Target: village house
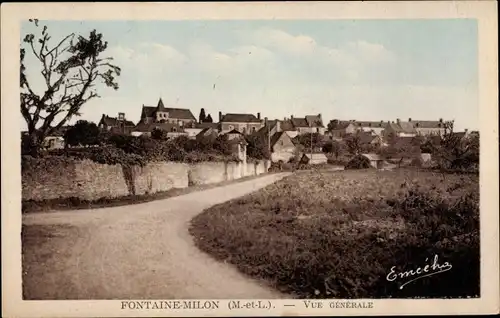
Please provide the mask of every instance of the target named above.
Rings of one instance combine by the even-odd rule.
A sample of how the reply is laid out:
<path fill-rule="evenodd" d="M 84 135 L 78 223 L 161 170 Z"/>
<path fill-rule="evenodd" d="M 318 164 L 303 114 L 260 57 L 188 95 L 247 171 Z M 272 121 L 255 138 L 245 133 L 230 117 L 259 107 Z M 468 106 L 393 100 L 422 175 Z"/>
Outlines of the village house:
<path fill-rule="evenodd" d="M 321 114 L 316 115 L 308 115 L 303 118 L 294 118 L 292 115 L 290 119 L 285 117 L 283 120 L 268 120 L 267 117 L 264 120 L 264 124 L 261 130 L 267 133 L 269 132 L 271 136 L 278 132 L 285 132 L 291 138 L 295 138 L 298 134 L 314 133 L 318 133 L 321 135 L 325 135 L 325 128 L 322 121 Z"/>
<path fill-rule="evenodd" d="M 218 131 L 218 128 L 219 124 L 217 123 L 212 123 L 204 122 L 200 123 L 194 122 L 192 122 L 185 125 L 184 126 L 184 130 L 187 134 L 189 138 L 195 139 L 198 135 L 199 133 L 208 128 Z"/>
<path fill-rule="evenodd" d="M 177 124 L 173 123 L 165 123 L 167 122 L 159 123 L 147 123 L 139 122 L 137 126 L 132 129 L 131 134 L 133 136 L 139 136 L 144 135 L 151 136 L 151 134 L 155 129 L 159 129 L 167 132 L 167 138 L 175 138 L 182 135 L 187 136 L 187 134 L 182 127 Z"/>
<path fill-rule="evenodd" d="M 368 132 L 358 131 L 358 135 L 360 139 L 360 144 L 363 145 L 369 145 L 375 147 L 387 146 L 386 145 L 381 136 L 377 135 L 374 135 L 370 132 Z"/>
<path fill-rule="evenodd" d="M 442 118 L 439 119 L 439 121 L 431 121 L 425 120 L 427 121 L 419 120 L 413 120 L 409 117 L 408 122 L 412 124 L 415 129 L 417 133 L 417 135 L 425 136 L 434 135 L 443 135 L 445 131 L 445 123 L 444 123 Z"/>
<path fill-rule="evenodd" d="M 392 134 L 398 137 L 413 137 L 417 136 L 417 132 L 412 123 L 410 122 L 403 122 L 399 120 L 401 119 L 397 119 L 396 123 L 392 122 L 388 122 L 385 127 L 385 129 L 383 133 L 386 138 Z"/>
<path fill-rule="evenodd" d="M 367 132 L 373 135 L 382 136 L 386 125 L 387 124 L 382 121 L 356 121 L 353 123 L 356 129 L 365 132 Z"/>
<path fill-rule="evenodd" d="M 209 127 L 202 130 L 197 134 L 195 138 L 199 141 L 204 139 L 207 140 L 214 141 L 219 135 L 218 129 L 211 127 Z"/>
<path fill-rule="evenodd" d="M 348 135 L 353 134 L 358 131 L 358 129 L 355 125 L 355 121 L 354 120 L 344 121 L 338 120 L 336 119 L 331 121 L 329 125 L 328 134 L 331 138 L 332 139 L 336 139 L 343 138 Z"/>
<path fill-rule="evenodd" d="M 307 115 L 303 118 L 297 118 L 292 115 L 289 121 L 294 130 L 299 134 L 314 133 L 318 133 L 323 136 L 325 132 L 325 128 L 320 114 L 317 115 Z"/>
<path fill-rule="evenodd" d="M 282 161 L 287 163 L 291 158 L 295 156 L 297 149 L 290 136 L 284 131 L 280 131 L 273 134 L 270 139 L 271 157 L 271 161 L 276 162 Z"/>
<path fill-rule="evenodd" d="M 369 153 L 365 154 L 362 154 L 362 156 L 366 158 L 370 161 L 370 165 L 374 168 L 378 169 L 382 169 L 384 167 L 384 163 L 385 159 L 381 156 L 377 154 Z"/>
<path fill-rule="evenodd" d="M 125 117 L 125 113 L 120 112 L 117 117 L 111 117 L 107 115 L 103 114 L 102 115 L 101 119 L 98 124 L 98 127 L 103 130 L 113 133 L 130 134 L 130 133 L 136 125 L 131 121 L 127 120 Z"/>
<path fill-rule="evenodd" d="M 181 127 L 189 123 L 196 122 L 196 119 L 192 113 L 189 109 L 181 108 L 175 108 L 165 107 L 161 98 L 160 98 L 157 106 L 142 106 L 141 117 L 139 123 L 143 124 L 162 123 L 166 123 L 175 124 Z"/>
<path fill-rule="evenodd" d="M 247 147 L 248 143 L 245 138 L 244 134 L 239 131 L 235 129 L 234 129 L 224 134 L 227 136 L 229 144 L 231 148 L 232 153 L 237 155 L 239 159 L 243 161 L 244 162 L 246 162 L 247 151 Z"/>
<path fill-rule="evenodd" d="M 299 163 L 315 165 L 316 164 L 323 164 L 327 163 L 328 160 L 325 154 L 323 153 L 304 153 L 301 158 Z"/>
<path fill-rule="evenodd" d="M 254 114 L 244 114 L 230 113 L 223 115 L 222 112 L 219 112 L 219 127 L 220 133 L 224 134 L 231 131 L 235 130 L 239 132 L 244 135 L 253 134 L 264 126 L 264 122 L 260 117 L 260 113 L 257 114 L 257 118 Z"/>
<path fill-rule="evenodd" d="M 270 134 L 271 136 L 278 132 L 282 132 L 282 131 L 289 135 L 290 138 L 295 138 L 298 134 L 298 133 L 293 126 L 291 122 L 291 121 L 286 118 L 283 119 L 285 120 L 278 120 L 276 119 L 272 120 L 268 120 L 266 116 L 264 120 L 264 126 L 257 132 L 260 134 Z"/>

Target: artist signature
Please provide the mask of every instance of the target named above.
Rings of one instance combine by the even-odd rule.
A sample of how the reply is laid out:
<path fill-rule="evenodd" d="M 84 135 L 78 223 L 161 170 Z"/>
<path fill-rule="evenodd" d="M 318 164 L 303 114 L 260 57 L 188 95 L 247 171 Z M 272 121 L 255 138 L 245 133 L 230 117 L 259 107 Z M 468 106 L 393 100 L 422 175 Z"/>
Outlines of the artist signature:
<path fill-rule="evenodd" d="M 409 279 L 400 286 L 399 289 L 403 289 L 407 285 L 419 279 L 451 270 L 452 265 L 447 262 L 443 264 L 438 264 L 438 255 L 435 255 L 432 264 L 427 264 L 423 267 L 419 267 L 415 269 L 404 271 L 399 272 L 396 270 L 396 266 L 391 267 L 389 274 L 385 277 L 389 281 L 395 281 L 399 279 Z M 426 258 L 426 262 L 428 262 L 429 258 Z"/>

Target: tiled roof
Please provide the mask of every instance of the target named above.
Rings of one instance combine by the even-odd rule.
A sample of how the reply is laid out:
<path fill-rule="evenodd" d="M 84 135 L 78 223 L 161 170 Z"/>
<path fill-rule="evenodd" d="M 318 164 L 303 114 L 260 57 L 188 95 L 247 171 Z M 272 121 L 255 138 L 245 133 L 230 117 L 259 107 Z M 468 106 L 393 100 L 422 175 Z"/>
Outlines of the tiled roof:
<path fill-rule="evenodd" d="M 182 127 L 179 127 L 178 125 L 170 123 L 150 123 L 146 124 L 141 122 L 133 129 L 133 131 L 142 132 L 151 132 L 156 128 L 164 130 L 168 132 L 172 132 L 175 127 L 176 132 L 181 132 L 183 131 Z"/>
<path fill-rule="evenodd" d="M 359 133 L 360 143 L 363 144 L 368 144 L 372 142 L 375 138 L 378 138 L 375 136 L 373 136 L 369 133 Z"/>
<path fill-rule="evenodd" d="M 286 133 L 287 132 L 282 131 L 280 132 L 276 132 L 273 136 L 272 134 L 270 144 L 272 148 L 276 143 L 283 135 L 284 134 L 288 136 Z"/>
<path fill-rule="evenodd" d="M 152 106 L 143 106 L 142 111 L 145 117 L 154 117 L 154 114 L 157 108 L 158 107 Z"/>
<path fill-rule="evenodd" d="M 413 145 L 415 138 L 411 137 L 396 137 L 393 142 L 396 147 L 400 147 L 409 146 Z"/>
<path fill-rule="evenodd" d="M 197 136 L 201 136 L 210 135 L 214 133 L 216 133 L 218 132 L 214 129 L 210 127 L 206 128 L 205 128 L 200 131 L 197 135 Z"/>
<path fill-rule="evenodd" d="M 338 121 L 337 125 L 334 128 L 333 126 L 333 130 L 337 130 L 346 129 L 349 125 L 354 124 L 353 122 L 349 121 Z"/>
<path fill-rule="evenodd" d="M 133 131 L 134 131 L 135 127 L 131 126 L 127 126 L 121 127 L 117 126 L 113 126 L 110 130 L 111 133 L 114 134 L 124 134 L 128 135 L 129 134 Z"/>
<path fill-rule="evenodd" d="M 176 108 L 162 107 L 161 111 L 168 112 L 170 118 L 189 120 L 197 120 L 189 109 L 181 108 Z M 156 111 L 157 111 L 158 107 L 150 106 L 143 106 L 143 110 L 142 110 L 146 118 L 147 117 L 154 117 Z M 163 103 L 160 104 L 163 105 Z"/>
<path fill-rule="evenodd" d="M 316 160 L 321 159 L 319 160 L 325 159 L 327 158 L 325 154 L 323 153 L 312 153 L 314 154 L 308 153 L 304 153 L 303 157 L 304 156 L 305 156 L 310 159 Z"/>
<path fill-rule="evenodd" d="M 103 114 L 103 117 L 101 118 L 101 122 L 108 126 L 118 126 L 120 122 L 116 117 L 111 117 Z M 124 126 L 132 127 L 136 125 L 131 121 L 127 120 L 126 120 L 124 120 Z"/>
<path fill-rule="evenodd" d="M 412 122 L 399 122 L 399 124 L 397 124 L 401 127 L 401 131 L 405 133 L 416 133 L 416 131 Z"/>
<path fill-rule="evenodd" d="M 355 124 L 356 126 L 360 127 L 369 128 L 367 127 L 376 128 L 384 128 L 387 123 L 382 121 L 356 121 Z"/>
<path fill-rule="evenodd" d="M 205 122 L 203 123 L 196 123 L 195 126 L 196 128 L 200 128 L 204 129 L 209 128 L 218 129 L 219 125 L 218 123 L 209 123 Z"/>
<path fill-rule="evenodd" d="M 257 123 L 262 122 L 255 115 L 251 114 L 245 114 L 230 113 L 226 114 L 222 117 L 221 122 L 243 122 L 248 123 L 253 122 Z"/>
<path fill-rule="evenodd" d="M 307 118 L 291 118 L 290 120 L 293 126 L 296 127 L 309 127 L 309 125 L 306 119 Z"/>
<path fill-rule="evenodd" d="M 307 115 L 305 118 L 308 124 L 312 127 L 324 127 L 323 122 L 320 115 Z"/>
<path fill-rule="evenodd" d="M 386 124 L 386 128 L 390 128 L 396 132 L 400 132 L 402 131 L 402 127 L 399 125 L 395 123 L 391 122 Z"/>
<path fill-rule="evenodd" d="M 416 128 L 444 128 L 444 123 L 443 123 L 439 121 L 432 121 L 412 120 L 411 122 L 414 126 Z"/>

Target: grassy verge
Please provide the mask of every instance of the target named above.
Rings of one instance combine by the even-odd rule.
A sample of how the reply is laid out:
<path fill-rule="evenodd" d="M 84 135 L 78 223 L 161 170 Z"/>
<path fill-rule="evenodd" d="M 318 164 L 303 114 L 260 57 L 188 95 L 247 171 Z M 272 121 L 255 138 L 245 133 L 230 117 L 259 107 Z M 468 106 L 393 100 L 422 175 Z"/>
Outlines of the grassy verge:
<path fill-rule="evenodd" d="M 259 175 L 257 176 L 253 176 L 245 177 L 235 180 L 226 181 L 212 184 L 190 186 L 186 188 L 176 188 L 166 191 L 158 192 L 153 194 L 135 195 L 130 195 L 122 197 L 112 198 L 103 198 L 95 200 L 84 200 L 74 197 L 39 201 L 31 200 L 22 200 L 22 212 L 27 213 L 46 212 L 54 210 L 69 210 L 92 209 L 121 206 L 127 205 L 144 203 L 168 198 L 183 195 L 194 192 L 246 181 L 264 176 L 265 175 Z"/>
<path fill-rule="evenodd" d="M 263 278 L 281 290 L 306 298 L 414 298 L 475 297 L 479 296 L 479 181 L 476 175 L 441 174 L 415 170 L 378 171 L 373 169 L 333 172 L 323 171 L 306 171 L 293 175 L 250 195 L 212 207 L 193 219 L 190 230 L 199 248 L 219 259 L 232 263 L 248 275 Z M 438 265 L 452 264 L 452 269 L 411 282 L 401 289 L 400 286 L 411 279 L 407 276 L 391 280 L 386 279 L 392 268 L 398 273 L 433 265 L 436 255 Z"/>

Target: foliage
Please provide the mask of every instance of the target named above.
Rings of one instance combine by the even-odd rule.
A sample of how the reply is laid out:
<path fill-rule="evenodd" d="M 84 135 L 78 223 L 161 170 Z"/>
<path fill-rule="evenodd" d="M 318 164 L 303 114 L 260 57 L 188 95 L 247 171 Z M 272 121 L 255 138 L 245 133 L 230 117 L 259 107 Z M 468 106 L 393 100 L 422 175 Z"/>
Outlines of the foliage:
<path fill-rule="evenodd" d="M 103 41 L 101 34 L 93 30 L 88 37 L 79 36 L 75 40 L 75 34 L 71 33 L 62 39 L 55 45 L 51 45 L 47 26 L 39 26 L 38 20 L 29 19 L 41 31 L 40 35 L 28 34 L 23 39 L 24 46 L 20 51 L 20 65 L 21 113 L 27 124 L 30 137 L 30 146 L 32 154 L 37 156 L 45 137 L 58 130 L 69 120 L 75 116 L 79 116 L 82 106 L 91 99 L 98 97 L 95 87 L 99 80 L 106 86 L 119 89 L 115 79 L 121 72 L 120 68 L 110 63 L 113 58 L 104 58 L 100 56 L 107 50 L 107 42 Z M 28 70 L 24 62 L 27 52 L 31 52 L 41 66 L 41 80 L 45 87 L 43 94 L 37 93 L 28 78 Z"/>
<path fill-rule="evenodd" d="M 293 142 L 296 144 L 300 144 L 303 148 L 304 150 L 311 149 L 311 144 L 314 151 L 321 148 L 323 144 L 323 140 L 322 136 L 318 133 L 307 133 L 303 134 L 300 134 L 293 138 Z"/>
<path fill-rule="evenodd" d="M 201 108 L 199 116 L 199 121 L 200 123 L 205 122 L 206 118 L 206 116 L 204 108 Z"/>
<path fill-rule="evenodd" d="M 267 138 L 265 138 L 261 135 L 250 135 L 246 137 L 246 139 L 248 143 L 247 148 L 247 155 L 250 157 L 257 159 L 269 159 L 271 155 L 269 151 Z"/>
<path fill-rule="evenodd" d="M 190 230 L 198 247 L 217 258 L 232 263 L 246 274 L 262 279 L 297 298 L 352 298 L 479 297 L 479 181 L 477 176 L 448 174 L 445 178 L 436 173 L 399 169 L 394 171 L 363 170 L 334 172 L 308 171 L 297 173 L 259 191 L 213 207 L 193 219 Z M 450 271 L 420 279 L 401 289 L 401 284 L 411 279 L 386 280 L 393 265 L 400 271 L 431 265 L 436 254 L 441 265 L 447 262 L 453 266 Z"/>
<path fill-rule="evenodd" d="M 337 129 L 339 122 L 339 120 L 335 119 L 334 120 L 330 120 L 330 121 L 327 126 L 328 131 L 331 131 Z"/>
<path fill-rule="evenodd" d="M 479 136 L 468 136 L 467 138 L 463 138 L 453 132 L 453 126 L 451 123 L 445 132 L 445 134 L 436 139 L 435 142 L 427 142 L 425 146 L 429 148 L 438 168 L 442 170 L 478 171 L 479 163 Z"/>
<path fill-rule="evenodd" d="M 350 134 L 344 139 L 347 152 L 354 156 L 362 153 L 362 148 L 360 135 L 358 134 Z"/>
<path fill-rule="evenodd" d="M 80 120 L 73 126 L 68 129 L 65 134 L 64 138 L 67 145 L 74 146 L 81 145 L 85 146 L 92 145 L 96 145 L 100 143 L 100 130 L 95 123 L 86 121 L 84 120 Z"/>
<path fill-rule="evenodd" d="M 207 117 L 206 117 L 204 122 L 211 123 L 213 123 L 213 120 L 211 114 L 208 114 Z"/>
<path fill-rule="evenodd" d="M 327 141 L 323 146 L 322 151 L 325 153 L 334 155 L 337 160 L 341 154 L 345 151 L 345 146 L 343 143 L 336 141 Z"/>
<path fill-rule="evenodd" d="M 398 166 L 400 166 L 404 159 L 413 159 L 418 158 L 421 153 L 421 146 L 423 142 L 422 138 L 418 137 L 415 137 L 408 139 L 410 137 L 402 137 L 398 138 L 388 138 L 388 147 L 382 147 L 378 153 L 387 158 L 399 158 Z"/>
<path fill-rule="evenodd" d="M 371 168 L 370 161 L 367 157 L 360 155 L 355 155 L 345 166 L 345 168 L 346 170 L 351 169 L 364 169 Z"/>
<path fill-rule="evenodd" d="M 228 137 L 225 133 L 224 135 L 219 135 L 215 140 L 213 146 L 214 150 L 224 155 L 231 155 L 232 151 L 231 147 L 229 143 Z"/>
<path fill-rule="evenodd" d="M 152 133 L 151 131 L 151 136 L 153 139 L 160 140 L 167 140 L 168 138 L 168 132 L 162 129 L 153 129 Z"/>

